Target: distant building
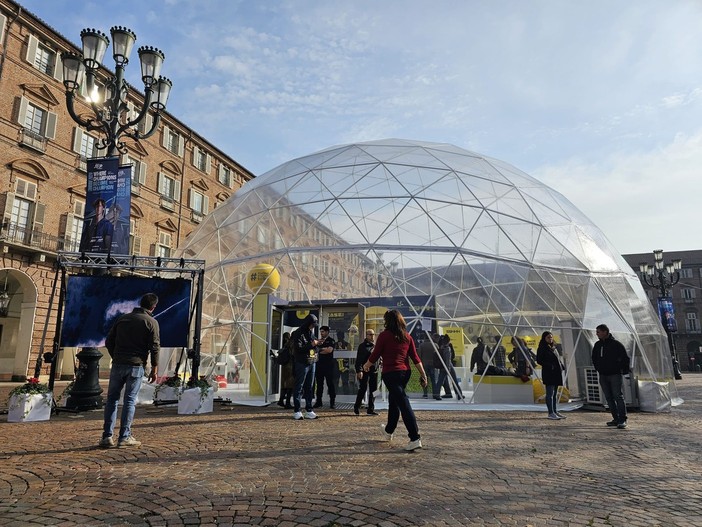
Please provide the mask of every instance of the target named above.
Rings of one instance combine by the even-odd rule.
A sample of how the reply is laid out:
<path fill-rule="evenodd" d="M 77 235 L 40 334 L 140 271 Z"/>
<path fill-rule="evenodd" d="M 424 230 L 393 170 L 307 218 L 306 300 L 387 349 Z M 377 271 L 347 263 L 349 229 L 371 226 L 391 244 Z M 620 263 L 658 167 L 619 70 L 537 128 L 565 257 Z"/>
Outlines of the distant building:
<path fill-rule="evenodd" d="M 670 293 L 672 297 L 678 331 L 674 335 L 681 371 L 702 371 L 702 326 L 701 322 L 702 310 L 702 250 L 692 250 L 690 251 L 665 251 L 664 258 L 667 263 L 675 259 L 682 259 L 682 265 L 679 283 L 671 288 Z M 652 266 L 654 262 L 653 252 L 637 254 L 626 254 L 622 256 L 639 275 L 639 264 L 645 262 Z M 643 286 L 653 305 L 657 308 L 658 289 Z"/>
<path fill-rule="evenodd" d="M 53 267 L 58 251 L 77 251 L 85 212 L 87 159 L 105 154 L 96 148 L 98 137 L 83 130 L 71 119 L 66 108 L 60 56 L 63 51 L 81 52 L 77 46 L 12 0 L 0 0 L 0 215 L 0 291 L 7 285 L 11 298 L 8 316 L 0 318 L 0 381 L 24 380 L 27 373 L 32 373 L 43 339 L 45 351 L 51 351 L 56 327 L 57 290 L 51 307 L 50 302 L 55 274 Z M 127 138 L 128 154 L 121 157 L 122 164 L 133 164 L 131 211 L 122 211 L 122 216 L 129 219 L 129 252 L 135 255 L 170 256 L 211 210 L 227 199 L 247 181 L 253 178 L 253 174 L 172 115 L 165 113 L 158 130 L 151 138 L 137 143 Z M 73 377 L 73 349 L 62 350 L 58 370 L 63 377 Z M 139 108 L 143 93 L 131 91 L 128 99 Z M 140 68 L 134 51 L 132 68 Z M 76 112 L 88 111 L 87 105 Z"/>

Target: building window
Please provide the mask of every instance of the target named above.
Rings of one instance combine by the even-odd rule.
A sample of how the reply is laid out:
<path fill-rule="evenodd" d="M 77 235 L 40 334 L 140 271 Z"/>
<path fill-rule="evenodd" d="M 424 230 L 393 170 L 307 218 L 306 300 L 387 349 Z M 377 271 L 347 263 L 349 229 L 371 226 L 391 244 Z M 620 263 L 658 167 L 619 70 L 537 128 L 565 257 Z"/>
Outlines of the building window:
<path fill-rule="evenodd" d="M 73 211 L 67 215 L 65 237 L 65 250 L 75 252 L 79 251 L 80 242 L 83 229 L 84 220 L 85 202 L 76 199 L 73 206 Z"/>
<path fill-rule="evenodd" d="M 80 150 L 79 152 L 82 157 L 88 159 L 95 157 L 97 157 L 97 139 L 87 134 L 83 133 L 81 139 Z"/>
<path fill-rule="evenodd" d="M 160 195 L 167 198 L 171 200 L 177 200 L 176 191 L 176 183 L 177 183 L 175 179 L 164 174 L 160 174 L 159 191 Z"/>
<path fill-rule="evenodd" d="M 43 125 L 46 118 L 46 111 L 30 103 L 27 104 L 27 110 L 24 119 L 24 125 L 27 130 L 37 135 L 43 135 L 44 127 Z"/>
<path fill-rule="evenodd" d="M 227 186 L 227 187 L 231 187 L 232 181 L 232 174 L 230 168 L 220 164 L 218 178 L 219 182 Z"/>
<path fill-rule="evenodd" d="M 20 99 L 16 121 L 22 128 L 20 142 L 37 148 L 44 152 L 46 145 L 45 139 L 54 139 L 56 128 L 56 121 L 57 115 L 38 106 L 23 96 Z"/>
<path fill-rule="evenodd" d="M 56 63 L 56 53 L 40 44 L 37 47 L 34 64 L 37 69 L 49 75 L 53 76 Z"/>
<path fill-rule="evenodd" d="M 30 34 L 27 45 L 26 60 L 36 69 L 59 80 L 62 80 L 62 70 L 57 52 L 53 49 L 42 43 L 34 36 Z"/>
<path fill-rule="evenodd" d="M 160 232 L 159 235 L 159 242 L 156 247 L 156 251 L 155 256 L 162 257 L 170 257 L 171 250 L 172 237 L 170 233 Z"/>
<path fill-rule="evenodd" d="M 682 298 L 686 301 L 694 301 L 695 297 L 696 297 L 696 293 L 695 289 L 691 288 L 681 288 L 681 294 Z"/>
<path fill-rule="evenodd" d="M 683 268 L 679 271 L 681 279 L 682 278 L 692 278 L 692 269 L 688 268 Z"/>
<path fill-rule="evenodd" d="M 686 313 L 686 329 L 688 333 L 700 333 L 700 325 L 699 320 L 696 313 Z"/>
<path fill-rule="evenodd" d="M 203 150 L 199 149 L 197 151 L 196 165 L 198 169 L 202 171 L 206 171 L 207 167 L 207 154 Z"/>
<path fill-rule="evenodd" d="M 194 211 L 202 215 L 208 214 L 208 206 L 209 198 L 200 192 L 192 189 L 190 191 L 190 208 Z"/>

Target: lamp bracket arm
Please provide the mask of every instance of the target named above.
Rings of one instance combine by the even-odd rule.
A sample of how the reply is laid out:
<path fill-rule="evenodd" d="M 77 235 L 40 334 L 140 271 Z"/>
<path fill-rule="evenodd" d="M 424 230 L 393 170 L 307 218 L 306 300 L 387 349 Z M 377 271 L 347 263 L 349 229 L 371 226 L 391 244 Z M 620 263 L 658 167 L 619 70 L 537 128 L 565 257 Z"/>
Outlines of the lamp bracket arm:
<path fill-rule="evenodd" d="M 146 116 L 148 112 L 152 97 L 153 91 L 150 87 L 145 92 L 145 96 L 144 103 L 141 109 L 138 114 L 133 120 L 129 120 L 124 124 L 123 128 L 131 128 L 139 124 Z"/>
<path fill-rule="evenodd" d="M 131 128 L 124 131 L 124 134 L 130 137 L 136 141 L 149 138 L 156 132 L 159 126 L 161 118 L 161 114 L 160 112 L 155 115 L 152 125 L 150 129 L 144 133 L 140 133 L 137 129 Z"/>

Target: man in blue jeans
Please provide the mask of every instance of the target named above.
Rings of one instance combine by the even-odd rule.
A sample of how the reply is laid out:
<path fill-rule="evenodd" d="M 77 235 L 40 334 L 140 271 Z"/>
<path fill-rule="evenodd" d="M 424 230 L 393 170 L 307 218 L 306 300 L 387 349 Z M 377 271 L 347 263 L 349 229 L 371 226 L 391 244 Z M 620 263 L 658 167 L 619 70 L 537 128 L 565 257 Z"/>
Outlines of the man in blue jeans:
<path fill-rule="evenodd" d="M 315 363 L 318 352 L 317 347 L 322 341 L 315 338 L 314 331 L 318 320 L 314 314 L 309 314 L 303 321 L 302 325 L 292 333 L 291 340 L 293 351 L 293 366 L 295 378 L 295 386 L 293 394 L 294 413 L 293 418 L 296 420 L 317 418 L 312 406 L 313 385 L 315 376 Z M 304 396 L 305 402 L 305 415 L 301 411 L 301 400 Z"/>
<path fill-rule="evenodd" d="M 615 426 L 620 429 L 627 429 L 627 414 L 623 390 L 623 375 L 629 374 L 629 358 L 623 345 L 610 334 L 608 327 L 604 323 L 596 326 L 596 334 L 599 340 L 594 344 L 592 352 L 592 362 L 599 375 L 599 382 L 612 416 L 613 420 L 606 422 L 607 426 Z"/>
<path fill-rule="evenodd" d="M 137 447 L 142 444 L 131 435 L 131 426 L 135 411 L 136 400 L 143 379 L 145 366 L 150 354 L 151 371 L 148 377 L 149 382 L 155 382 L 158 371 L 158 357 L 160 349 L 160 332 L 159 323 L 153 318 L 152 314 L 158 302 L 158 296 L 152 293 L 147 293 L 140 299 L 140 307 L 134 308 L 132 312 L 121 316 L 109 331 L 105 345 L 112 359 L 112 364 L 104 413 L 103 437 L 99 443 L 100 448 L 125 447 Z M 116 421 L 119 398 L 123 387 L 125 391 L 123 407 L 120 423 L 120 429 L 117 445 L 112 438 Z"/>

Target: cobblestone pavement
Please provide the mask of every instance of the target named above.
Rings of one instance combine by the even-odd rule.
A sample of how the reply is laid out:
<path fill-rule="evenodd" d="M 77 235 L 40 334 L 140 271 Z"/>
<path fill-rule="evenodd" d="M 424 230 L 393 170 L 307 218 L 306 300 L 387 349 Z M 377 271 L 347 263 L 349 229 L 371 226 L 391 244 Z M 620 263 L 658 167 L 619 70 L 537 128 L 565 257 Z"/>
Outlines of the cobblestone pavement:
<path fill-rule="evenodd" d="M 9 526 L 64 525 L 114 525 L 169 526 L 183 525 L 370 526 L 465 526 L 469 525 L 542 526 L 702 526 L 702 390 L 702 375 L 688 374 L 677 386 L 686 403 L 665 414 L 631 413 L 627 431 L 605 427 L 609 414 L 583 410 L 570 412 L 566 421 L 547 421 L 545 412 L 417 412 L 424 448 L 411 454 L 404 451 L 407 438 L 401 423 L 392 443 L 381 440 L 382 416 L 356 416 L 347 410 L 322 410 L 317 421 L 292 421 L 291 412 L 275 407 L 216 406 L 214 413 L 196 416 L 178 416 L 174 408 L 138 407 L 133 435 L 143 442 L 142 448 L 100 450 L 95 447 L 101 435 L 101 412 L 61 413 L 42 423 L 8 423 L 0 416 L 0 524 Z M 9 386 L 0 387 L 0 400 L 5 401 Z"/>

